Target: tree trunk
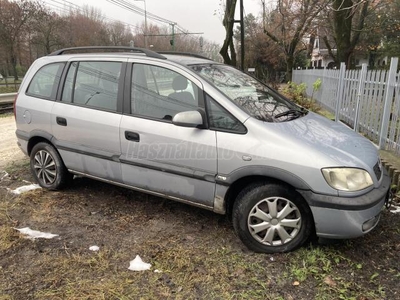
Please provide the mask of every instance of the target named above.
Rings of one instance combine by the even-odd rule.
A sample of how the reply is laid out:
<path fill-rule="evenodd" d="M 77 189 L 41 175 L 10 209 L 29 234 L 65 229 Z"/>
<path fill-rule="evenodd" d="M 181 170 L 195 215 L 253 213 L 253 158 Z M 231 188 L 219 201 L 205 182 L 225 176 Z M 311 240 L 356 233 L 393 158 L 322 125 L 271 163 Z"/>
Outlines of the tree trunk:
<path fill-rule="evenodd" d="M 236 66 L 237 64 L 236 53 L 234 45 L 234 42 L 232 38 L 230 44 L 230 48 L 231 64 L 232 66 Z"/>
<path fill-rule="evenodd" d="M 287 57 L 286 62 L 286 81 L 288 82 L 292 80 L 292 76 L 294 64 L 294 56 L 293 54 L 289 54 Z"/>
<path fill-rule="evenodd" d="M 314 33 L 310 35 L 310 39 L 308 44 L 307 47 L 307 58 L 310 59 L 310 63 L 311 63 L 311 59 L 313 51 L 315 41 L 316 37 Z"/>
<path fill-rule="evenodd" d="M 333 4 L 334 12 L 333 16 L 334 18 L 335 29 L 335 33 L 337 48 L 337 52 L 336 59 L 338 64 L 342 62 L 346 63 L 347 67 L 349 67 L 348 63 L 350 59 L 352 53 L 351 44 L 351 35 L 353 15 L 350 9 L 346 9 L 353 5 L 353 0 L 334 0 Z"/>
<path fill-rule="evenodd" d="M 233 39 L 233 30 L 235 11 L 237 0 L 226 0 L 226 4 L 225 13 L 223 21 L 223 25 L 225 28 L 226 33 L 224 42 L 221 49 L 220 48 L 220 53 L 224 60 L 224 63 L 234 66 L 236 66 L 236 53 L 234 48 Z M 228 52 L 228 48 L 231 51 L 231 57 Z"/>
<path fill-rule="evenodd" d="M 358 4 L 358 7 L 353 7 L 354 5 L 353 0 L 333 0 L 333 6 L 334 12 L 333 16 L 334 20 L 335 36 L 337 51 L 336 57 L 333 57 L 338 66 L 342 62 L 346 62 L 346 67 L 350 69 L 351 57 L 355 48 L 359 41 L 361 32 L 364 28 L 364 24 L 368 11 L 369 1 Z M 360 14 L 358 24 L 354 25 L 353 23 L 353 19 L 356 9 L 358 9 Z"/>
<path fill-rule="evenodd" d="M 18 77 L 17 68 L 17 59 L 16 54 L 13 49 L 10 53 L 10 60 L 15 81 L 19 79 Z"/>

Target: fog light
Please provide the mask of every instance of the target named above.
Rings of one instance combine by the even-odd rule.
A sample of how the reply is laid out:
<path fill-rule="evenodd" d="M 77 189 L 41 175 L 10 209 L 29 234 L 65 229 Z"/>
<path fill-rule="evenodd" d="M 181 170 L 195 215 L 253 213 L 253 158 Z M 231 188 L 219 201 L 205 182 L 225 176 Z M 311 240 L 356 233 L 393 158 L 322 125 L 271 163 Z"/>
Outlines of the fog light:
<path fill-rule="evenodd" d="M 373 228 L 378 222 L 380 218 L 380 214 L 378 214 L 378 215 L 371 219 L 363 223 L 362 228 L 363 232 L 365 232 Z"/>

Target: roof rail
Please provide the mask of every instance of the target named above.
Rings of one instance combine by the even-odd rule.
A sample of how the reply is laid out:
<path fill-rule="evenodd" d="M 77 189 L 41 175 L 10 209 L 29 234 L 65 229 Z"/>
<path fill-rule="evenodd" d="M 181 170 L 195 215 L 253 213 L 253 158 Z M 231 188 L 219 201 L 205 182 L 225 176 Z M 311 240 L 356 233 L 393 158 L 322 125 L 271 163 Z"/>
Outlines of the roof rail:
<path fill-rule="evenodd" d="M 146 56 L 154 58 L 162 59 L 166 59 L 166 57 L 156 52 L 147 49 L 131 47 L 121 46 L 87 46 L 83 47 L 76 47 L 66 48 L 54 51 L 48 56 L 53 56 L 65 54 L 63 53 L 71 51 L 93 50 L 122 50 L 134 52 L 140 52 L 145 54 Z"/>
<path fill-rule="evenodd" d="M 164 51 L 157 51 L 157 53 L 162 54 L 167 54 L 178 55 L 194 57 L 199 58 L 210 60 L 212 60 L 209 58 L 198 54 L 186 52 Z"/>

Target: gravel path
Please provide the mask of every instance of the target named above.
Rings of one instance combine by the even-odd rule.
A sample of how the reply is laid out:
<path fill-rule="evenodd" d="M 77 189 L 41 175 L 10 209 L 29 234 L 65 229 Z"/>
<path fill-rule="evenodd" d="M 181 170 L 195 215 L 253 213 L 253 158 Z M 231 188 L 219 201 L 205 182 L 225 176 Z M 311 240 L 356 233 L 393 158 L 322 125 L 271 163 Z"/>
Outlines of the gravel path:
<path fill-rule="evenodd" d="M 15 133 L 16 127 L 15 120 L 13 115 L 5 117 L 0 117 L 0 170 L 3 170 L 4 168 L 9 162 L 23 159 L 25 156 L 22 152 L 17 145 L 17 139 Z"/>

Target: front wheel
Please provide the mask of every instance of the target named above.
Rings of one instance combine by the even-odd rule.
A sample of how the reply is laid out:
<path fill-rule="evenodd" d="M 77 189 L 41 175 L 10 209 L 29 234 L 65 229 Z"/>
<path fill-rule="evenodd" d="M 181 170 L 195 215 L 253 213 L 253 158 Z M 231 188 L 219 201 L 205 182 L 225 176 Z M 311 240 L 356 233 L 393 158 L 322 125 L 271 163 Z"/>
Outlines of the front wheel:
<path fill-rule="evenodd" d="M 30 157 L 30 165 L 32 173 L 39 185 L 44 188 L 51 190 L 57 190 L 63 187 L 72 180 L 73 175 L 69 173 L 64 164 L 60 156 L 53 146 L 49 144 L 44 142 L 40 142 L 34 146 L 31 152 Z"/>
<path fill-rule="evenodd" d="M 311 211 L 306 202 L 291 188 L 281 184 L 273 183 L 256 183 L 246 187 L 238 196 L 234 204 L 232 217 L 234 229 L 241 240 L 248 248 L 256 252 L 271 253 L 287 252 L 295 249 L 305 243 L 312 233 L 313 223 Z"/>

